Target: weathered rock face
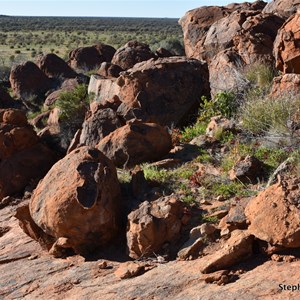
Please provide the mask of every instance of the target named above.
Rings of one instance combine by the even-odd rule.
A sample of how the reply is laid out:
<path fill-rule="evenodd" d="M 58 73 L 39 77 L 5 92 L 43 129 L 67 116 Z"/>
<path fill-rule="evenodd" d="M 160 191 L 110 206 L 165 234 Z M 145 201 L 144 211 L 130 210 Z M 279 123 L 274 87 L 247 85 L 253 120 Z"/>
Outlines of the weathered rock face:
<path fill-rule="evenodd" d="M 130 69 L 131 68 L 137 63 L 148 60 L 155 57 L 154 53 L 152 53 L 152 52 L 147 44 L 138 42 L 136 41 L 130 41 L 122 47 L 117 50 L 112 59 L 112 63 L 117 65 L 119 66 L 124 70 Z"/>
<path fill-rule="evenodd" d="M 89 147 L 83 147 L 75 150 L 54 165 L 35 190 L 32 196 L 30 204 L 30 213 L 35 223 L 48 235 L 54 237 L 58 242 L 53 246 L 71 248 L 77 253 L 84 253 L 91 250 L 95 247 L 104 245 L 110 242 L 115 235 L 119 228 L 120 198 L 120 187 L 117 177 L 116 170 L 111 161 L 96 149 Z"/>
<path fill-rule="evenodd" d="M 157 124 L 151 123 L 144 123 L 136 122 L 134 123 L 128 124 L 116 130 L 101 140 L 97 146 L 97 148 L 113 161 L 116 166 L 120 167 L 124 166 L 127 167 L 131 167 L 143 162 L 158 160 L 167 154 L 172 149 L 172 142 L 171 137 L 168 132 L 164 128 Z"/>
<path fill-rule="evenodd" d="M 96 76 L 92 76 L 89 88 L 89 92 L 95 92 L 97 101 L 101 101 L 116 96 L 123 102 L 117 113 L 122 116 L 127 120 L 134 119 L 139 119 L 149 122 L 155 122 L 162 125 L 180 125 L 189 121 L 192 113 L 197 113 L 201 96 L 206 95 L 208 96 L 210 92 L 208 80 L 208 72 L 206 64 L 200 62 L 196 60 L 190 59 L 183 57 L 172 57 L 168 58 L 160 58 L 156 60 L 150 60 L 137 64 L 131 69 L 125 72 L 117 79 L 104 79 Z"/>
<path fill-rule="evenodd" d="M 233 47 L 238 52 L 247 65 L 261 60 L 271 62 L 273 58 L 272 54 L 274 41 L 278 30 L 284 22 L 280 17 L 272 15 L 264 15 L 257 11 L 236 11 L 229 15 L 219 20 L 210 27 L 207 33 L 203 46 L 203 56 L 209 63 L 213 57 L 221 51 Z"/>
<path fill-rule="evenodd" d="M 263 10 L 263 13 L 277 14 L 283 17 L 287 18 L 294 14 L 300 6 L 300 1 L 298 0 L 273 0 L 267 4 Z"/>
<path fill-rule="evenodd" d="M 108 62 L 104 62 L 99 66 L 101 67 L 97 70 L 97 74 L 106 77 L 119 77 L 120 73 L 124 70 L 119 66 Z"/>
<path fill-rule="evenodd" d="M 139 208 L 132 212 L 128 215 L 127 236 L 127 244 L 130 257 L 137 259 L 142 256 L 153 256 L 153 252 L 157 254 L 165 243 L 172 243 L 180 237 L 180 233 L 182 226 L 181 220 L 184 214 L 184 204 L 181 202 L 171 197 L 165 197 L 167 198 L 162 198 L 150 203 L 146 201 L 141 204 Z"/>
<path fill-rule="evenodd" d="M 95 146 L 106 136 L 115 130 L 123 125 L 114 111 L 110 108 L 102 109 L 98 107 L 98 108 L 91 112 L 82 125 L 82 129 L 80 137 L 80 144 L 91 146 Z"/>
<path fill-rule="evenodd" d="M 223 18 L 229 16 L 232 12 L 236 11 L 247 10 L 260 11 L 265 7 L 266 3 L 262 1 L 257 1 L 253 3 L 231 4 L 225 7 L 210 6 L 206 6 L 202 7 L 189 11 L 179 20 L 179 24 L 183 27 L 185 49 L 186 55 L 193 58 L 200 59 L 204 59 L 206 56 L 204 48 L 203 50 L 203 45 L 205 41 L 207 33 L 212 25 Z"/>
<path fill-rule="evenodd" d="M 300 74 L 294 74 L 290 73 L 292 74 L 285 74 L 274 78 L 271 92 L 271 96 L 274 97 L 287 96 L 291 96 L 296 95 L 300 93 Z"/>
<path fill-rule="evenodd" d="M 120 90 L 120 87 L 117 83 L 117 79 L 115 78 L 103 78 L 102 76 L 98 75 L 92 75 L 89 84 L 88 88 L 88 92 L 89 94 L 93 93 L 95 96 L 94 100 L 100 103 L 101 103 L 116 96 L 117 98 Z"/>
<path fill-rule="evenodd" d="M 31 95 L 40 95 L 44 93 L 51 88 L 51 80 L 32 62 L 28 61 L 26 62 L 12 67 L 10 75 L 10 81 L 13 91 L 15 97 L 21 97 L 25 98 Z"/>
<path fill-rule="evenodd" d="M 22 111 L 11 109 L 0 110 L 0 198 L 22 192 L 25 187 L 33 180 L 39 179 L 46 174 L 55 161 L 56 157 L 49 149 L 40 143 L 33 128 L 27 122 L 26 116 Z"/>
<path fill-rule="evenodd" d="M 247 83 L 244 79 L 243 75 L 241 71 L 245 65 L 245 63 L 240 55 L 236 51 L 231 49 L 227 49 L 217 54 L 209 65 L 209 80 L 211 84 L 211 94 L 213 98 L 218 92 L 223 91 L 230 91 L 239 92 L 244 90 L 247 85 Z"/>
<path fill-rule="evenodd" d="M 284 24 L 279 31 L 277 35 L 276 39 L 274 43 L 274 54 L 276 62 L 276 68 L 284 73 L 295 73 L 300 74 L 300 49 L 299 45 L 300 41 L 300 33 L 299 29 L 300 17 L 300 13 L 297 13 L 289 18 Z"/>
<path fill-rule="evenodd" d="M 71 68 L 85 71 L 94 69 L 100 66 L 101 62 L 110 62 L 116 50 L 111 46 L 101 43 L 96 45 L 88 47 L 81 47 L 71 51 L 69 54 L 69 60 L 68 62 Z"/>
<path fill-rule="evenodd" d="M 206 257 L 207 262 L 205 266 L 201 268 L 201 272 L 206 273 L 214 272 L 215 271 L 230 267 L 243 260 L 250 257 L 253 252 L 252 248 L 253 240 L 253 236 L 247 231 L 236 230 L 232 232 L 232 233 L 230 238 L 226 241 L 221 249 L 215 253 L 210 255 Z"/>
<path fill-rule="evenodd" d="M 245 212 L 247 219 L 251 223 L 247 230 L 260 240 L 266 241 L 272 245 L 282 246 L 288 248 L 295 248 L 300 247 L 300 225 L 299 200 L 300 182 L 299 178 L 292 178 L 288 179 L 283 179 L 283 181 L 271 186 L 250 201 L 246 207 Z"/>
<path fill-rule="evenodd" d="M 51 53 L 52 54 L 43 55 L 39 58 L 37 64 L 40 69 L 44 72 L 46 76 L 50 77 L 59 78 L 59 77 L 66 78 L 73 78 L 77 76 L 77 73 L 69 67 L 69 65 L 62 59 L 55 54 Z"/>

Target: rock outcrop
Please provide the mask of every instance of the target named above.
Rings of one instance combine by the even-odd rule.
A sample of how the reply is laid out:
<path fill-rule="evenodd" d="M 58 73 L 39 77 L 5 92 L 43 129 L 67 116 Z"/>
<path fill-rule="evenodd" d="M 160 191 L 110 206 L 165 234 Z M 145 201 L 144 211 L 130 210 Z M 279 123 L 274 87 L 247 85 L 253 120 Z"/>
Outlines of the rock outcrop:
<path fill-rule="evenodd" d="M 117 129 L 123 126 L 123 125 L 115 112 L 110 108 L 103 109 L 98 106 L 96 109 L 89 113 L 84 122 L 82 128 L 80 138 L 80 144 L 91 146 L 95 146 L 106 136 Z"/>
<path fill-rule="evenodd" d="M 116 50 L 111 46 L 101 43 L 93 46 L 87 47 L 81 47 L 71 51 L 69 54 L 69 60 L 68 62 L 71 67 L 76 70 L 81 70 L 86 71 L 95 69 L 100 66 L 102 62 L 110 62 Z"/>
<path fill-rule="evenodd" d="M 78 74 L 73 70 L 70 67 L 64 60 L 53 53 L 50 54 L 48 54 L 40 56 L 37 63 L 38 67 L 43 71 L 45 75 L 51 78 L 53 77 L 56 78 L 75 78 Z"/>
<path fill-rule="evenodd" d="M 23 98 L 27 98 L 31 96 L 41 95 L 45 94 L 46 91 L 50 89 L 52 85 L 50 79 L 32 62 L 28 61 L 26 62 L 12 67 L 10 75 L 10 80 L 11 86 L 13 90 L 14 96 Z"/>
<path fill-rule="evenodd" d="M 236 10 L 237 13 L 241 11 L 255 11 L 259 12 L 265 7 L 266 3 L 262 1 L 257 1 L 253 3 L 231 4 L 225 7 L 211 6 L 206 6 L 194 9 L 189 11 L 179 20 L 179 24 L 182 26 L 184 35 L 184 42 L 186 55 L 189 57 L 199 59 L 204 59 L 207 57 L 206 50 L 203 48 L 208 32 L 214 23 L 227 17 Z M 230 30 L 233 30 L 234 27 L 240 25 L 236 23 Z M 227 38 L 228 36 L 226 33 L 223 38 Z"/>
<path fill-rule="evenodd" d="M 263 10 L 263 13 L 276 14 L 281 16 L 282 17 L 287 18 L 294 14 L 300 6 L 300 1 L 298 0 L 273 0 L 268 3 Z"/>
<path fill-rule="evenodd" d="M 278 32 L 276 39 L 274 43 L 274 54 L 276 61 L 276 68 L 280 71 L 284 73 L 295 73 L 300 74 L 300 46 L 299 48 L 300 38 L 299 26 L 300 20 L 300 11 L 287 20 Z"/>
<path fill-rule="evenodd" d="M 56 156 L 47 147 L 40 143 L 36 134 L 31 125 L 28 124 L 25 114 L 21 110 L 8 109 L 6 110 L 0 110 L 0 198 L 22 192 L 26 186 L 30 184 L 32 180 L 38 180 L 42 178 L 55 162 Z"/>
<path fill-rule="evenodd" d="M 139 206 L 140 207 L 128 215 L 127 236 L 127 244 L 130 257 L 137 259 L 143 256 L 143 257 L 152 256 L 159 253 L 162 249 L 162 246 L 166 243 L 173 243 L 179 239 L 182 226 L 182 220 L 184 216 L 184 204 L 176 199 L 171 197 L 161 198 L 153 202 L 144 202 Z"/>
<path fill-rule="evenodd" d="M 297 74 L 289 73 L 274 78 L 270 95 L 273 97 L 289 96 L 291 97 L 300 94 L 300 74 Z"/>
<path fill-rule="evenodd" d="M 96 149 L 89 147 L 83 147 L 75 150 L 54 165 L 37 187 L 32 196 L 30 204 L 30 213 L 34 222 L 48 235 L 53 237 L 56 241 L 52 248 L 56 254 L 60 248 L 71 248 L 77 253 L 86 253 L 91 251 L 95 247 L 106 245 L 114 238 L 119 229 L 120 215 L 120 187 L 117 177 L 116 170 L 111 161 Z"/>
<path fill-rule="evenodd" d="M 101 140 L 97 146 L 97 148 L 113 161 L 116 166 L 121 167 L 132 167 L 143 162 L 159 160 L 171 150 L 172 146 L 172 142 L 171 137 L 167 130 L 159 125 L 154 123 L 148 123 L 134 122 L 117 129 Z"/>
<path fill-rule="evenodd" d="M 112 63 L 119 66 L 120 67 L 124 70 L 130 69 L 131 68 L 137 63 L 148 60 L 155 57 L 154 53 L 152 53 L 152 52 L 147 44 L 138 42 L 136 41 L 130 41 L 127 43 L 122 47 L 118 49 L 117 50 L 112 59 Z"/>
<path fill-rule="evenodd" d="M 208 96 L 210 92 L 208 80 L 208 72 L 206 64 L 193 59 L 188 59 L 184 57 L 172 57 L 168 58 L 160 58 L 156 60 L 152 59 L 135 65 L 133 68 L 123 73 L 118 79 L 105 79 L 96 76 L 92 76 L 89 88 L 89 93 L 95 93 L 97 101 L 102 101 L 115 96 L 120 99 L 122 103 L 119 107 L 118 114 L 127 120 L 136 119 L 140 119 L 147 122 L 154 122 L 163 125 L 181 125 L 190 121 L 191 115 L 196 114 L 199 108 L 200 98 L 204 95 Z"/>

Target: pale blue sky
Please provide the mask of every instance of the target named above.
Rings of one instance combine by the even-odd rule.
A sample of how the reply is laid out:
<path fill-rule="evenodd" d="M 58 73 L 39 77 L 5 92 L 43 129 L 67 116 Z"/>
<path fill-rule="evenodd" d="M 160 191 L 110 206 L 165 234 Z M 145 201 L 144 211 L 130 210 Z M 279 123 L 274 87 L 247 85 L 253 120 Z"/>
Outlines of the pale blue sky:
<path fill-rule="evenodd" d="M 11 15 L 40 16 L 107 16 L 140 17 L 171 17 L 178 18 L 184 15 L 185 12 L 194 8 L 207 5 L 225 5 L 234 2 L 245 2 L 237 0 L 236 1 L 224 0 L 162 0 L 138 0 L 86 0 L 33 0 L 29 1 L 25 0 L 12 0 L 8 1 L 4 0 L 0 0 L 0 14 Z M 249 2 L 254 2 L 250 0 Z"/>

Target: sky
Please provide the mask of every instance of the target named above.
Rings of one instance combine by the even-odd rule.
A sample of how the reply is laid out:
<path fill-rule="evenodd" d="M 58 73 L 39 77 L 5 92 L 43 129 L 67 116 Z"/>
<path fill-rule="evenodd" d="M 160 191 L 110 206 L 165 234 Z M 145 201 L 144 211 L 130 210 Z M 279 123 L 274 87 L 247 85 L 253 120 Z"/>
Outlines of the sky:
<path fill-rule="evenodd" d="M 242 1 L 236 0 L 197 0 L 199 1 L 191 0 L 116 0 L 44 0 L 33 0 L 29 1 L 25 0 L 12 0 L 8 1 L 4 0 L 0 0 L 0 14 L 4 15 L 27 16 L 89 16 L 122 17 L 155 17 L 180 18 L 189 10 L 198 7 L 208 5 L 226 5 L 233 2 L 245 2 L 246 0 Z M 253 2 L 252 0 L 248 0 L 249 2 Z"/>

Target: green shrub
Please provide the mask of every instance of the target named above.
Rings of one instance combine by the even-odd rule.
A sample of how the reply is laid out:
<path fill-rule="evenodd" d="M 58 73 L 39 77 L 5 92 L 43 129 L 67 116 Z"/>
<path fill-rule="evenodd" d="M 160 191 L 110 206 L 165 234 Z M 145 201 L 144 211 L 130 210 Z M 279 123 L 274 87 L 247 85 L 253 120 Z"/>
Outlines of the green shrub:
<path fill-rule="evenodd" d="M 60 111 L 60 115 L 61 119 L 66 120 L 73 120 L 80 115 L 82 115 L 82 113 L 89 103 L 89 98 L 86 85 L 78 85 L 73 91 L 61 93 L 58 100 L 56 101 L 55 105 Z"/>
<path fill-rule="evenodd" d="M 179 139 L 183 142 L 188 142 L 190 141 L 197 136 L 205 134 L 207 123 L 205 122 L 201 122 L 197 121 L 195 124 L 184 128 L 181 132 L 181 139 Z"/>
<path fill-rule="evenodd" d="M 224 117 L 229 118 L 233 117 L 236 113 L 237 109 L 237 105 L 236 98 L 234 94 L 230 92 L 220 92 L 215 95 L 215 96 L 213 100 L 208 100 L 204 95 L 201 99 L 203 104 L 200 104 L 199 119 L 199 120 L 208 122 L 211 118 L 211 117 L 215 116 L 220 115 Z"/>

